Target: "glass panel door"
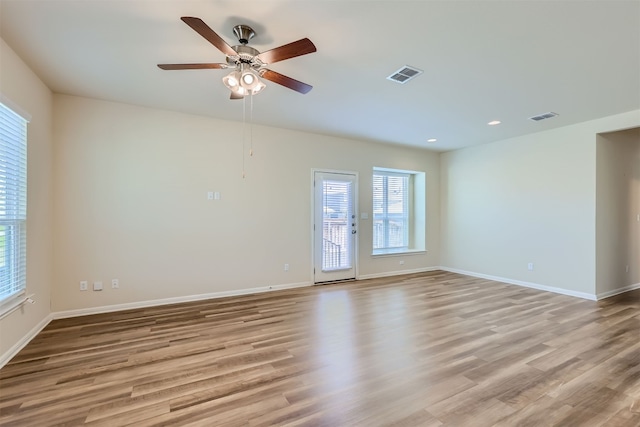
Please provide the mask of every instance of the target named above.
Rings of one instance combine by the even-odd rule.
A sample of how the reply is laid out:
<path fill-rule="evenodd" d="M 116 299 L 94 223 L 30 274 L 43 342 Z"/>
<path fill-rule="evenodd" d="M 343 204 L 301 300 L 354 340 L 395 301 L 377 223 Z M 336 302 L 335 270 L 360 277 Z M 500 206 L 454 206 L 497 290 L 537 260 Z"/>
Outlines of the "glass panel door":
<path fill-rule="evenodd" d="M 314 173 L 314 283 L 353 279 L 355 278 L 355 250 L 357 226 L 355 208 L 355 197 L 356 175 L 350 174 L 319 172 Z"/>

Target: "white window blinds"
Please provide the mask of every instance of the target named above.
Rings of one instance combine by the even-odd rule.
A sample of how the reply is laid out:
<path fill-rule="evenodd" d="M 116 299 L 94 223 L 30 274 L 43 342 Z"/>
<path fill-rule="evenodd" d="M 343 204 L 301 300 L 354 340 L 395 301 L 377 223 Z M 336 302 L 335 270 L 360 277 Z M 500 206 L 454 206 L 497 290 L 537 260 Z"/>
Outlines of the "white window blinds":
<path fill-rule="evenodd" d="M 26 280 L 26 238 L 27 166 L 26 158 L 27 128 L 27 121 L 0 102 L 0 307 L 25 292 Z"/>
<path fill-rule="evenodd" d="M 375 170 L 373 176 L 373 250 L 398 250 L 407 249 L 409 245 L 409 186 L 410 174 Z"/>

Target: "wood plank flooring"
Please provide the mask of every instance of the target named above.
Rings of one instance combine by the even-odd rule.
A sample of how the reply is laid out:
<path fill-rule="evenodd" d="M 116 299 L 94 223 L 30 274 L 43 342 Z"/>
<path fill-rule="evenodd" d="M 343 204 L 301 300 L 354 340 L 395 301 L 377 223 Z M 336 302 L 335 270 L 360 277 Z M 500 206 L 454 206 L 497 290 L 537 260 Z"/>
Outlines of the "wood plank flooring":
<path fill-rule="evenodd" d="M 640 290 L 595 302 L 439 271 L 434 272 L 156 307 L 53 321 L 0 372 L 0 425 L 7 426 L 333 426 L 640 426 Z"/>

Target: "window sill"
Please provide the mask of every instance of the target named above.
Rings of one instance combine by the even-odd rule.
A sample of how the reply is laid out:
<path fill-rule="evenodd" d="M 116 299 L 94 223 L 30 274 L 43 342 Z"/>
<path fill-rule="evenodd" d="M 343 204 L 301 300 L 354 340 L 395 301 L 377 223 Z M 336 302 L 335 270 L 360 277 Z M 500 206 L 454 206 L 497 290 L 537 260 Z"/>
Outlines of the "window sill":
<path fill-rule="evenodd" d="M 20 307 L 27 301 L 27 296 L 25 298 L 26 290 L 22 290 L 6 298 L 0 305 L 0 319 L 2 319 L 10 314 L 16 310 Z"/>
<path fill-rule="evenodd" d="M 395 250 L 379 251 L 375 251 L 370 255 L 375 258 L 382 257 L 386 257 L 401 256 L 419 254 L 426 254 L 428 250 L 424 249 L 404 249 L 402 250 Z"/>

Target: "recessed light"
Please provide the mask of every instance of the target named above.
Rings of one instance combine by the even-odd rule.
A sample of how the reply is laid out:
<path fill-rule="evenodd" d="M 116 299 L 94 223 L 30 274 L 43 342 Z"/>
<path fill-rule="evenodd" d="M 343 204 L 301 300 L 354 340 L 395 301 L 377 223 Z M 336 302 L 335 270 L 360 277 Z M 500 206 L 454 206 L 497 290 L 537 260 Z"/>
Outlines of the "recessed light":
<path fill-rule="evenodd" d="M 433 143 L 437 141 L 437 139 L 435 138 L 431 138 L 426 141 L 429 143 Z"/>
<path fill-rule="evenodd" d="M 501 123 L 502 122 L 498 120 L 495 120 L 488 122 L 488 125 L 492 126 L 497 125 Z"/>

